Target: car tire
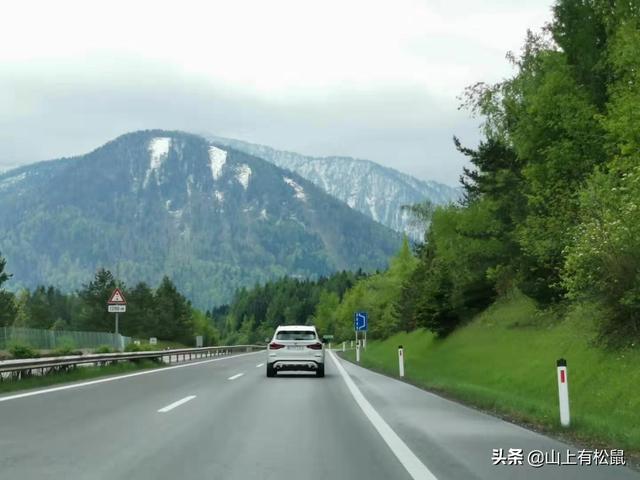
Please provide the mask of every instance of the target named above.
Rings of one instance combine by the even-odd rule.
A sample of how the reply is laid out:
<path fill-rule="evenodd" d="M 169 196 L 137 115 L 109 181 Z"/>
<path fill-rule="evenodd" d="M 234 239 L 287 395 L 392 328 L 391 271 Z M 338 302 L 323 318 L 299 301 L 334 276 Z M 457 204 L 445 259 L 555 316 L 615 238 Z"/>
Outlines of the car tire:
<path fill-rule="evenodd" d="M 325 376 L 324 365 L 322 364 L 321 366 L 320 364 L 316 371 L 316 376 L 319 377 L 323 377 Z"/>
<path fill-rule="evenodd" d="M 269 377 L 274 377 L 276 376 L 276 372 L 272 364 L 267 363 L 266 372 L 266 376 Z"/>

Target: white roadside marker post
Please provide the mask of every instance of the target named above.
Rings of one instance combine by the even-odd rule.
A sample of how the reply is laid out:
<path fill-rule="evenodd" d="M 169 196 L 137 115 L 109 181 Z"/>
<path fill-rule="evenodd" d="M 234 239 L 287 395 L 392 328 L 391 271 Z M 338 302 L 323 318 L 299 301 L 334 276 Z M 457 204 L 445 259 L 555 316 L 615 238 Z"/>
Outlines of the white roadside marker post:
<path fill-rule="evenodd" d="M 350 343 L 350 349 L 354 348 L 353 347 L 353 340 L 351 340 Z"/>
<path fill-rule="evenodd" d="M 565 359 L 562 358 L 557 361 L 557 374 L 559 398 L 560 422 L 563 427 L 568 427 L 570 424 L 570 416 L 569 397 L 568 386 L 567 363 Z"/>
<path fill-rule="evenodd" d="M 346 350 L 346 343 L 344 340 L 342 343 L 342 351 L 345 352 Z"/>
<path fill-rule="evenodd" d="M 356 362 L 359 363 L 360 361 L 360 344 L 359 340 L 356 344 Z"/>
<path fill-rule="evenodd" d="M 399 375 L 400 377 L 404 377 L 404 356 L 403 347 L 401 344 L 398 348 L 399 369 Z"/>

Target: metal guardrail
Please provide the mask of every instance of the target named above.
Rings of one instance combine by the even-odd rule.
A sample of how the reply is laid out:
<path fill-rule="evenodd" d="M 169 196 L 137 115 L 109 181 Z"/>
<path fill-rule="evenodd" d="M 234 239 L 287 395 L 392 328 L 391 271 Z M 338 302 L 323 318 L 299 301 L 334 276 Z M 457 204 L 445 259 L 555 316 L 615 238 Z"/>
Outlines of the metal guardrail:
<path fill-rule="evenodd" d="M 164 350 L 97 354 L 92 354 L 73 356 L 39 358 L 21 359 L 0 361 L 0 381 L 4 378 L 6 373 L 11 379 L 20 379 L 27 376 L 31 376 L 34 370 L 39 370 L 42 376 L 52 371 L 63 370 L 82 364 L 93 364 L 104 365 L 126 360 L 153 359 L 170 364 L 175 357 L 175 362 L 184 361 L 201 358 L 210 358 L 218 356 L 228 356 L 242 352 L 250 352 L 266 349 L 266 345 L 234 345 L 232 346 L 222 346 Z"/>

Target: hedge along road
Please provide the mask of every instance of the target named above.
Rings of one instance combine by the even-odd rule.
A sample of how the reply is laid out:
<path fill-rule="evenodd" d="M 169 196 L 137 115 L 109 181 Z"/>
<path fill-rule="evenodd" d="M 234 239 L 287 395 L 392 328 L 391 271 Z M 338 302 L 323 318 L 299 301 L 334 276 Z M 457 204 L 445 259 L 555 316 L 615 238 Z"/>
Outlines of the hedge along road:
<path fill-rule="evenodd" d="M 571 447 L 372 372 L 327 355 L 327 377 L 290 373 L 267 379 L 264 370 L 265 352 L 192 363 L 189 367 L 140 372 L 105 382 L 87 382 L 76 387 L 45 389 L 29 396 L 7 395 L 0 397 L 0 470 L 3 478 L 42 479 L 147 479 L 258 478 L 361 479 L 562 478 L 613 479 L 640 478 L 638 474 L 625 468 L 612 466 L 584 467 L 575 466 L 534 468 L 523 465 L 492 465 L 492 448 L 563 450 Z"/>

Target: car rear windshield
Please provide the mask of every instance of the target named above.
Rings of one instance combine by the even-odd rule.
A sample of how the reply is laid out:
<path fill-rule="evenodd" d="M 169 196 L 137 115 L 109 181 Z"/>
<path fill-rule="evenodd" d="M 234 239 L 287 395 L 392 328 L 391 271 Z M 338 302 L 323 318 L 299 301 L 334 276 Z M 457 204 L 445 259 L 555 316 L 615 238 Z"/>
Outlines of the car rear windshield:
<path fill-rule="evenodd" d="M 291 331 L 283 330 L 276 333 L 276 339 L 281 340 L 315 340 L 316 336 L 315 332 L 311 330 L 303 331 Z"/>

